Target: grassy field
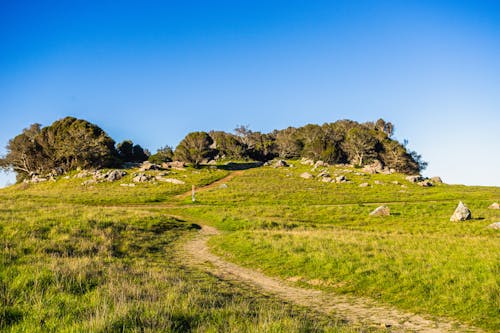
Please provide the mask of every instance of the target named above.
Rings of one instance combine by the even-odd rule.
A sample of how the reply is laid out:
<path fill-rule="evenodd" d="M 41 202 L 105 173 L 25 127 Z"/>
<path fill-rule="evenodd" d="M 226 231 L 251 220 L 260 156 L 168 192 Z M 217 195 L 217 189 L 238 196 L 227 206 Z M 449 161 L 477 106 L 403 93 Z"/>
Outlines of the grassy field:
<path fill-rule="evenodd" d="M 175 195 L 186 191 L 194 184 L 201 186 L 227 175 L 227 171 L 187 169 L 174 175 L 187 181 L 185 185 L 162 184 L 139 184 L 135 187 L 121 187 L 120 183 L 129 183 L 131 174 L 116 183 L 100 183 L 90 187 L 81 185 L 83 180 L 73 178 L 38 184 L 21 184 L 0 191 L 0 331 L 11 332 L 155 332 L 159 331 L 178 332 L 355 332 L 360 330 L 338 323 L 334 319 L 266 297 L 245 288 L 221 280 L 199 269 L 186 266 L 178 251 L 184 242 L 195 235 L 199 226 L 171 217 L 165 208 L 135 204 L 163 201 L 170 205 L 179 201 Z"/>
<path fill-rule="evenodd" d="M 292 161 L 295 167 L 277 169 L 265 167 L 248 170 L 223 186 L 198 192 L 196 204 L 189 198 L 176 195 L 225 177 L 229 171 L 214 169 L 176 171 L 168 176 L 186 181 L 184 185 L 161 183 L 137 184 L 134 188 L 119 185 L 131 183 L 133 169 L 121 181 L 82 186 L 83 179 L 72 178 L 38 184 L 20 184 L 0 191 L 0 331 L 166 331 L 285 332 L 360 331 L 325 316 L 266 297 L 245 288 L 223 281 L 201 270 L 186 266 L 177 249 L 197 231 L 195 223 L 212 224 L 225 232 L 211 239 L 212 250 L 226 259 L 309 288 L 317 288 L 344 294 L 365 296 L 406 310 L 453 319 L 495 332 L 500 326 L 500 233 L 485 226 L 500 220 L 500 211 L 486 208 L 493 202 L 500 200 L 500 188 L 440 185 L 426 189 L 407 182 L 402 175 L 367 175 L 346 167 L 329 167 L 330 174 L 345 175 L 350 183 L 335 184 L 303 179 L 298 176 L 311 168 Z M 471 208 L 474 220 L 458 223 L 448 221 L 460 199 Z M 392 215 L 388 217 L 371 217 L 367 214 L 382 202 L 390 207 Z M 371 184 L 366 188 L 358 187 L 363 181 Z"/>
<path fill-rule="evenodd" d="M 251 170 L 231 182 L 228 187 L 200 193 L 198 205 L 187 212 L 195 219 L 209 221 L 227 232 L 211 240 L 214 251 L 229 260 L 305 286 L 353 295 L 368 296 L 381 302 L 419 313 L 454 319 L 493 331 L 500 329 L 500 233 L 486 226 L 500 220 L 500 211 L 487 209 L 491 203 L 500 199 L 500 188 L 455 186 L 441 184 L 427 189 L 406 181 L 403 175 L 366 175 L 349 168 L 328 168 L 331 174 L 344 174 L 352 183 L 333 184 L 299 178 L 300 173 L 311 169 L 292 161 L 295 167 L 282 169 L 264 168 Z M 448 221 L 460 199 L 472 209 L 473 217 L 471 221 L 457 223 Z M 391 217 L 370 217 L 369 212 L 383 203 L 391 208 Z M 363 181 L 371 184 L 366 188 L 358 187 Z"/>

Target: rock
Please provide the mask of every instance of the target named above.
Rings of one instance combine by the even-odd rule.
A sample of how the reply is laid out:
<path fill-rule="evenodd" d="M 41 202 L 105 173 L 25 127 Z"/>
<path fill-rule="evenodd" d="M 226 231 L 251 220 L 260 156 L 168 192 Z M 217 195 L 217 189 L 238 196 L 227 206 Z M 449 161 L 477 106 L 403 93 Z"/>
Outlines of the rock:
<path fill-rule="evenodd" d="M 125 187 L 135 187 L 136 185 L 137 184 L 129 183 L 124 183 L 120 184 L 120 186 Z"/>
<path fill-rule="evenodd" d="M 270 161 L 266 161 L 263 165 L 264 166 L 271 166 L 271 162 Z"/>
<path fill-rule="evenodd" d="M 206 164 L 211 165 L 216 165 L 217 163 L 215 159 L 213 159 L 207 162 L 209 163 Z"/>
<path fill-rule="evenodd" d="M 174 184 L 181 185 L 185 184 L 185 182 L 177 179 L 171 178 L 164 178 L 162 177 L 158 178 L 157 176 L 157 180 L 164 182 L 166 182 Z"/>
<path fill-rule="evenodd" d="M 113 182 L 119 180 L 124 176 L 126 175 L 126 172 L 121 170 L 115 170 L 107 172 L 104 177 L 109 182 Z"/>
<path fill-rule="evenodd" d="M 140 169 L 140 171 L 156 170 L 160 170 L 163 168 L 160 165 L 154 164 L 148 161 L 144 161 L 141 166 Z"/>
<path fill-rule="evenodd" d="M 390 211 L 389 207 L 385 206 L 380 206 L 378 207 L 369 214 L 371 216 L 388 216 L 390 215 Z"/>
<path fill-rule="evenodd" d="M 168 162 L 162 163 L 161 167 L 164 169 L 171 169 L 184 170 L 184 169 L 186 165 L 184 162 L 178 161 L 171 161 L 173 162 Z"/>
<path fill-rule="evenodd" d="M 422 181 L 424 180 L 422 176 L 418 175 L 410 175 L 412 176 L 407 176 L 405 179 L 410 182 L 415 183 L 420 182 L 418 181 Z"/>
<path fill-rule="evenodd" d="M 495 202 L 488 207 L 490 209 L 500 209 L 500 204 L 497 202 Z"/>
<path fill-rule="evenodd" d="M 329 164 L 323 161 L 319 160 L 314 164 L 314 169 L 318 168 L 319 167 L 328 167 L 329 165 Z"/>
<path fill-rule="evenodd" d="M 471 217 L 471 212 L 467 207 L 467 206 L 460 201 L 458 205 L 450 219 L 450 221 L 454 222 L 461 221 L 470 220 L 472 216 Z"/>
<path fill-rule="evenodd" d="M 399 185 L 401 184 L 397 181 L 392 181 L 391 183 L 395 185 Z"/>
<path fill-rule="evenodd" d="M 365 165 L 362 170 L 367 173 L 371 174 L 382 173 L 383 169 L 383 165 L 382 164 L 379 160 L 375 159 L 370 165 Z"/>
<path fill-rule="evenodd" d="M 150 180 L 151 178 L 151 177 L 143 173 L 139 173 L 131 180 L 136 183 L 142 182 L 146 182 Z"/>
<path fill-rule="evenodd" d="M 279 160 L 275 162 L 274 166 L 275 168 L 288 167 L 288 163 L 287 165 L 286 161 L 282 160 Z"/>
<path fill-rule="evenodd" d="M 314 161 L 312 159 L 302 158 L 300 162 L 303 165 L 312 165 L 310 166 L 314 165 Z"/>
<path fill-rule="evenodd" d="M 341 176 L 336 177 L 336 182 L 339 183 L 347 182 L 347 178 L 343 175 L 339 175 Z"/>
<path fill-rule="evenodd" d="M 228 185 L 226 184 L 222 184 L 218 187 L 221 189 L 229 188 L 228 187 Z"/>
<path fill-rule="evenodd" d="M 321 180 L 322 182 L 329 183 L 334 182 L 333 178 L 332 178 L 328 176 L 329 177 L 322 177 Z"/>
<path fill-rule="evenodd" d="M 437 176 L 430 178 L 430 182 L 431 181 L 436 184 L 442 184 L 443 182 L 441 178 Z"/>
<path fill-rule="evenodd" d="M 500 230 L 500 222 L 496 222 L 491 224 L 488 226 L 488 228 Z"/>
<path fill-rule="evenodd" d="M 311 179 L 315 177 L 311 174 L 307 172 L 305 172 L 301 174 L 300 177 L 306 179 Z"/>
<path fill-rule="evenodd" d="M 380 185 L 383 185 L 383 182 L 378 180 L 376 180 L 375 179 L 374 184 Z"/>
<path fill-rule="evenodd" d="M 422 187 L 429 187 L 433 186 L 433 183 L 428 180 L 424 180 L 417 183 L 417 184 Z"/>
<path fill-rule="evenodd" d="M 322 170 L 318 175 L 318 177 L 331 177 L 330 173 L 326 170 Z"/>
<path fill-rule="evenodd" d="M 362 183 L 358 186 L 361 187 L 368 187 L 369 185 L 369 183 L 368 183 L 364 182 L 366 183 Z"/>

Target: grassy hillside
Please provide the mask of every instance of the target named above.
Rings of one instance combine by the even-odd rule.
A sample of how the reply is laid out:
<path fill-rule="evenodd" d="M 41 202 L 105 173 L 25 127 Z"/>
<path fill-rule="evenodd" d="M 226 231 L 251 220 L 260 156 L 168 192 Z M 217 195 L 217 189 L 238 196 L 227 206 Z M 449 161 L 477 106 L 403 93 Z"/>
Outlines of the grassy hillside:
<path fill-rule="evenodd" d="M 124 178 L 114 183 L 101 183 L 90 186 L 80 185 L 85 179 L 73 178 L 38 184 L 20 184 L 0 191 L 0 331 L 13 332 L 61 331 L 74 332 L 144 331 L 195 332 L 292 332 L 307 331 L 350 332 L 357 331 L 332 319 L 301 308 L 285 304 L 219 279 L 203 271 L 186 266 L 179 254 L 179 246 L 196 234 L 198 227 L 194 224 L 171 217 L 164 207 L 143 204 L 160 201 L 172 205 L 180 200 L 175 196 L 190 189 L 192 184 L 201 186 L 227 175 L 227 171 L 187 169 L 170 176 L 186 180 L 185 186 L 166 183 L 147 183 L 128 188 L 119 185 L 131 183 L 132 171 Z"/>
<path fill-rule="evenodd" d="M 347 167 L 328 167 L 330 174 L 345 175 L 350 183 L 335 184 L 300 178 L 300 174 L 311 169 L 292 161 L 294 168 L 265 167 L 248 170 L 227 182 L 227 186 L 216 186 L 197 193 L 197 201 L 193 204 L 190 197 L 177 196 L 190 190 L 192 184 L 199 187 L 226 176 L 230 171 L 211 169 L 176 171 L 167 176 L 185 181 L 184 185 L 165 183 L 140 183 L 133 187 L 119 185 L 131 183 L 133 171 L 117 182 L 80 185 L 86 179 L 71 178 L 37 184 L 21 184 L 0 191 L 0 247 L 2 252 L 0 270 L 0 329 L 7 331 L 139 331 L 143 328 L 152 331 L 356 331 L 353 327 L 341 325 L 331 318 L 268 298 L 185 265 L 178 248 L 197 232 L 195 223 L 212 224 L 225 232 L 210 241 L 214 251 L 227 259 L 310 288 L 318 288 L 347 294 L 369 296 L 381 302 L 420 313 L 452 318 L 493 331 L 500 326 L 500 233 L 485 226 L 500 220 L 500 212 L 486 208 L 494 201 L 500 201 L 500 188 L 439 185 L 428 189 L 410 183 L 401 175 L 368 175 Z M 471 208 L 474 220 L 458 223 L 449 222 L 449 218 L 460 199 Z M 367 214 L 382 202 L 390 207 L 392 215 L 388 217 L 371 217 Z M 362 182 L 370 182 L 370 187 L 360 188 Z"/>
<path fill-rule="evenodd" d="M 199 194 L 198 206 L 189 211 L 192 217 L 212 222 L 227 233 L 211 240 L 214 250 L 229 260 L 305 286 L 349 294 L 366 296 L 415 312 L 452 318 L 491 330 L 500 328 L 500 232 L 486 227 L 500 218 L 500 211 L 487 209 L 491 203 L 500 199 L 500 188 L 440 185 L 425 188 L 406 181 L 403 175 L 369 175 L 350 168 L 328 168 L 331 175 L 344 175 L 352 182 L 338 184 L 324 183 L 314 179 L 302 179 L 299 175 L 311 168 L 292 162 L 296 167 L 276 169 L 270 167 L 251 170 L 233 180 L 226 189 L 215 189 Z M 472 209 L 473 219 L 465 222 L 450 222 L 449 219 L 460 199 Z M 380 204 L 387 204 L 391 210 L 390 217 L 373 217 L 368 214 Z M 371 186 L 364 188 L 358 186 L 367 181 Z"/>

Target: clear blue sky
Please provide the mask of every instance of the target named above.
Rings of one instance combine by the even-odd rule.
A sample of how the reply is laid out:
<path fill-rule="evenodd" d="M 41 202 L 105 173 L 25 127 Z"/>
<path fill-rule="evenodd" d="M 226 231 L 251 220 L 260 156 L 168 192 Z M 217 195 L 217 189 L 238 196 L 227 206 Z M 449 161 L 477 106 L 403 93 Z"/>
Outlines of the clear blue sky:
<path fill-rule="evenodd" d="M 345 118 L 361 121 L 375 120 L 381 117 L 396 124 L 396 138 L 409 140 L 411 148 L 421 153 L 429 165 L 426 175 L 439 175 L 449 183 L 500 185 L 500 1 L 494 1 L 385 0 L 329 1 L 146 1 L 16 1 L 0 1 L 0 154 L 8 141 L 31 123 L 47 124 L 68 115 L 86 119 L 99 125 L 117 141 L 130 139 L 153 151 L 166 144 L 175 146 L 188 131 L 217 129 L 231 131 L 238 124 L 249 124 L 252 130 L 266 131 L 311 123 L 323 123 Z M 10 178 L 0 174 L 0 185 Z"/>

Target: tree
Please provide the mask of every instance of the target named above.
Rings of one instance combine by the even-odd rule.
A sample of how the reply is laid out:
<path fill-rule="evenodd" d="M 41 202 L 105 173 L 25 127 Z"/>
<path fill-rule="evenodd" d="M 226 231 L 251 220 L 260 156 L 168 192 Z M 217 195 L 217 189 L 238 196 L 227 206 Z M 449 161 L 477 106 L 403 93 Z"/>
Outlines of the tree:
<path fill-rule="evenodd" d="M 213 152 L 210 147 L 213 141 L 209 134 L 205 132 L 191 132 L 182 140 L 176 148 L 174 155 L 176 159 L 189 163 L 191 163 L 197 166 L 202 162 L 202 160 L 210 156 Z"/>
<path fill-rule="evenodd" d="M 55 121 L 52 125 L 43 128 L 38 124 L 33 124 L 16 137 L 10 140 L 7 146 L 7 154 L 2 158 L 0 167 L 4 169 L 13 169 L 17 174 L 19 181 L 33 173 L 46 174 L 55 169 L 66 171 L 79 167 L 86 168 L 92 167 L 99 168 L 113 165 L 117 155 L 114 145 L 114 141 L 99 127 L 86 121 L 70 117 Z"/>
<path fill-rule="evenodd" d="M 225 156 L 231 158 L 242 158 L 244 155 L 245 149 L 243 144 L 238 136 L 228 133 L 221 131 L 211 131 L 209 134 L 213 141 L 212 147 L 217 150 L 218 155 Z"/>
<path fill-rule="evenodd" d="M 348 131 L 344 143 L 344 148 L 348 156 L 350 161 L 355 164 L 362 166 L 367 161 L 372 158 L 376 156 L 376 147 L 377 141 L 373 135 L 371 134 L 369 129 L 360 125 L 353 128 Z"/>
<path fill-rule="evenodd" d="M 290 127 L 289 128 L 276 132 L 276 143 L 278 154 L 281 158 L 286 158 L 291 159 L 300 157 L 302 153 L 303 146 L 303 142 L 300 140 L 297 129 Z"/>
<path fill-rule="evenodd" d="M 160 147 L 155 154 L 151 155 L 148 159 L 151 163 L 159 164 L 172 161 L 174 153 L 172 147 L 168 146 L 162 147 Z"/>
<path fill-rule="evenodd" d="M 131 162 L 133 159 L 133 148 L 134 146 L 132 141 L 130 140 L 124 140 L 116 146 L 117 151 L 120 158 L 123 162 Z"/>

